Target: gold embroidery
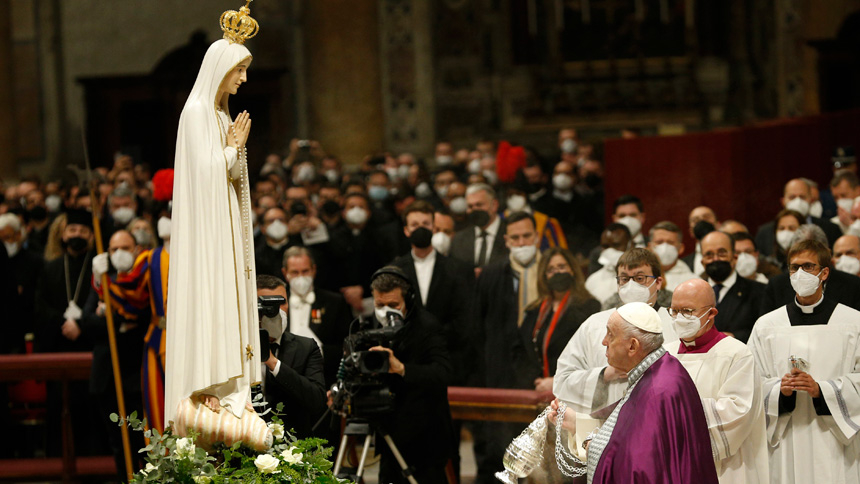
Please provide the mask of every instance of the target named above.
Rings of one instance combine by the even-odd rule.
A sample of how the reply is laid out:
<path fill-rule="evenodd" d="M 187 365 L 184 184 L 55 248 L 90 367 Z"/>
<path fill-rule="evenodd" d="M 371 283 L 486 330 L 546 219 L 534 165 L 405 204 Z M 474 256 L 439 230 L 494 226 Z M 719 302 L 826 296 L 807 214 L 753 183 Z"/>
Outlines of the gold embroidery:
<path fill-rule="evenodd" d="M 254 356 L 252 348 L 250 344 L 249 343 L 246 347 L 246 356 L 249 361 L 252 360 L 253 356 Z"/>

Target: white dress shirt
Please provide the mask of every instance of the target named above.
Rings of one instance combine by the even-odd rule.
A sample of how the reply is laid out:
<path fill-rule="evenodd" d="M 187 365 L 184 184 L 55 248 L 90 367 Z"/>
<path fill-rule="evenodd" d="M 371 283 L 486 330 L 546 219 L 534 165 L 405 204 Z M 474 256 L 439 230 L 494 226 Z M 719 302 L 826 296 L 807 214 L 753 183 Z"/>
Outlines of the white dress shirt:
<path fill-rule="evenodd" d="M 418 258 L 413 249 L 412 254 L 422 304 L 426 305 L 428 295 L 436 259 L 436 251 L 431 249 L 430 253 L 424 258 Z"/>
<path fill-rule="evenodd" d="M 495 219 L 486 229 L 487 234 L 486 239 L 486 253 L 485 262 L 489 262 L 496 236 L 497 238 L 501 220 L 497 215 Z M 475 244 L 474 253 L 475 257 L 474 260 L 476 264 L 480 260 L 481 236 L 482 229 L 479 227 L 475 227 Z"/>

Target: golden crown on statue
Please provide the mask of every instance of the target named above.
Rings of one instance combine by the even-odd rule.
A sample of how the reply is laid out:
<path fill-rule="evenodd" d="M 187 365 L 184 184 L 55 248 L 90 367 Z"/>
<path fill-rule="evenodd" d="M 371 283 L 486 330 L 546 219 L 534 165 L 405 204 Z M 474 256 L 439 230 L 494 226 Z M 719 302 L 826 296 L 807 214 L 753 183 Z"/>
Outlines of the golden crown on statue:
<path fill-rule="evenodd" d="M 247 40 L 255 36 L 259 30 L 258 22 L 250 16 L 249 4 L 254 0 L 247 0 L 246 5 L 240 8 L 238 12 L 234 10 L 229 10 L 223 13 L 220 18 L 220 24 L 221 28 L 224 32 L 223 38 L 233 43 L 242 44 Z"/>

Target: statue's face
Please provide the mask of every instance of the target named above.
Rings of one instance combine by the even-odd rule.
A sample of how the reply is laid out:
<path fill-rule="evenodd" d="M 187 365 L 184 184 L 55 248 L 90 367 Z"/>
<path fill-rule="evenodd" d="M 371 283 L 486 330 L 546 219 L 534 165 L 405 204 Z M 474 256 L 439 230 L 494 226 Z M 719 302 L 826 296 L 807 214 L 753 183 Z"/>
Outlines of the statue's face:
<path fill-rule="evenodd" d="M 247 81 L 247 74 L 248 62 L 244 61 L 238 65 L 226 75 L 221 84 L 220 91 L 230 94 L 236 94 L 238 89 L 243 83 Z"/>

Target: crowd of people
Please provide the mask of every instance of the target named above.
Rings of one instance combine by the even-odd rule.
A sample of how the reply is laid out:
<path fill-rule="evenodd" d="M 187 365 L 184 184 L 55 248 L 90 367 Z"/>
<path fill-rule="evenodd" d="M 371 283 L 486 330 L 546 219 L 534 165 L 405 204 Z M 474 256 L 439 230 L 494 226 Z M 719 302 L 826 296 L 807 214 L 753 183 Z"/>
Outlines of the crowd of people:
<path fill-rule="evenodd" d="M 562 129 L 549 157 L 532 150 L 484 140 L 470 150 L 438 142 L 433 159 L 421 160 L 408 153 L 379 153 L 347 168 L 314 140 L 292 140 L 286 157 L 271 153 L 251 180 L 258 295 L 283 295 L 284 325 L 266 324 L 273 346 L 263 386 L 268 402 L 286 402 L 288 423 L 302 436 L 336 437 L 332 426 L 312 427 L 326 409 L 326 390 L 337 381 L 344 341 L 355 318 L 384 318 L 374 275 L 383 266 L 397 267 L 408 280 L 416 302 L 442 336 L 449 371 L 441 385 L 550 390 L 580 412 L 589 413 L 623 397 L 627 373 L 608 363 L 602 347 L 611 316 L 624 304 L 642 302 L 658 311 L 666 347 L 681 359 L 693 347 L 733 336 L 730 351 L 743 356 L 745 380 L 725 386 L 693 378 L 702 394 L 717 470 L 729 482 L 764 482 L 760 467 L 740 481 L 735 470 L 752 463 L 736 457 L 757 427 L 743 419 L 767 415 L 766 441 L 780 450 L 770 457 L 772 482 L 801 482 L 805 459 L 827 456 L 845 483 L 860 481 L 856 434 L 860 426 L 855 358 L 858 339 L 804 337 L 807 347 L 773 345 L 783 319 L 793 325 L 826 326 L 838 314 L 844 324 L 860 325 L 860 182 L 852 149 L 839 148 L 833 158 L 834 177 L 827 188 L 802 178 L 786 181 L 780 211 L 762 227 L 748 227 L 743 220 L 722 220 L 709 206 L 691 207 L 688 220 L 659 220 L 646 228 L 645 207 L 634 193 L 612 200 L 609 224 L 605 226 L 603 172 L 599 146 L 582 142 L 574 129 Z M 0 351 L 7 353 L 84 351 L 94 353 L 91 381 L 71 389 L 78 453 L 99 453 L 107 440 L 116 452 L 120 439 L 107 415 L 117 411 L 100 278 L 109 275 L 127 412 L 138 410 L 154 427 L 163 428 L 164 331 L 170 246 L 172 175 L 118 154 L 110 167 L 97 168 L 94 196 L 85 184 L 30 178 L 4 185 L 0 202 L 0 300 L 8 322 Z M 507 444 L 525 427 L 521 424 L 489 423 L 471 426 L 480 482 L 493 482 Z M 48 419 L 59 420 L 59 387 L 48 386 Z M 814 356 L 839 342 L 841 361 L 832 364 L 816 361 Z M 455 461 L 461 427 L 453 425 L 447 455 Z M 98 222 L 106 253 L 94 254 L 94 220 Z M 811 360 L 811 367 L 788 367 L 788 356 Z M 694 248 L 683 245 L 685 228 L 696 242 Z M 785 383 L 800 373 L 814 382 Z M 695 321 L 689 330 L 678 330 L 682 318 Z M 840 434 L 825 430 L 835 417 Z M 170 297 L 182 297 L 182 288 L 169 288 Z M 725 418 L 725 401 L 733 402 L 732 415 Z M 393 369 L 410 375 L 410 363 Z M 696 369 L 713 363 L 705 357 Z M 800 443 L 812 434 L 815 443 Z"/>

